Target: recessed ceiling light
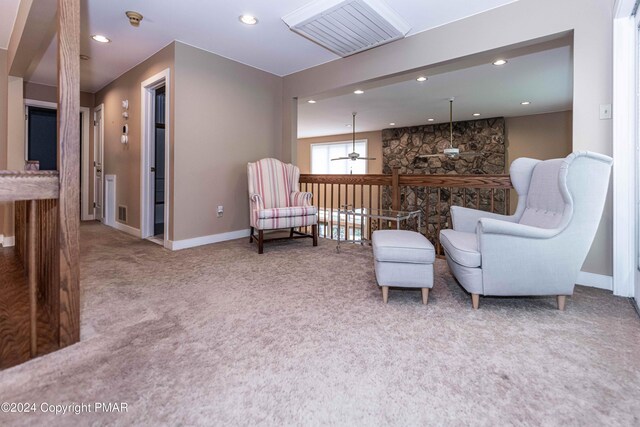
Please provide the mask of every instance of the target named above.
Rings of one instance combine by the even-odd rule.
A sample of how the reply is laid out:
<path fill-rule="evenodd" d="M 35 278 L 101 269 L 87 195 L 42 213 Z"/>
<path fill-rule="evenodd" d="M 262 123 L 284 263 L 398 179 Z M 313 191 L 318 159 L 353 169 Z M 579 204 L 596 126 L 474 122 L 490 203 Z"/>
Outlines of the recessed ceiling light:
<path fill-rule="evenodd" d="M 350 124 L 345 124 L 346 127 L 352 127 L 352 125 Z"/>
<path fill-rule="evenodd" d="M 498 66 L 505 65 L 508 61 L 504 59 L 499 59 L 495 61 L 494 60 L 493 65 Z"/>
<path fill-rule="evenodd" d="M 482 115 L 479 113 L 473 113 L 473 117 L 474 115 L 476 117 Z"/>
<path fill-rule="evenodd" d="M 95 34 L 97 35 L 92 35 L 91 38 L 95 41 L 102 43 L 109 43 L 111 40 L 105 36 L 103 35 Z"/>
<path fill-rule="evenodd" d="M 521 102 L 521 105 L 529 105 L 532 103 L 529 101 L 525 101 Z"/>
<path fill-rule="evenodd" d="M 428 118 L 427 120 L 428 122 L 432 122 L 435 120 L 432 118 Z"/>
<path fill-rule="evenodd" d="M 315 104 L 316 102 L 315 100 L 311 99 L 307 101 L 307 102 L 311 104 Z"/>
<path fill-rule="evenodd" d="M 258 23 L 258 19 L 255 17 L 251 15 L 244 14 L 239 17 L 239 20 L 243 23 L 247 25 L 254 25 Z"/>
<path fill-rule="evenodd" d="M 390 122 L 389 125 L 391 126 L 395 126 L 396 123 L 394 122 Z"/>
<path fill-rule="evenodd" d="M 355 90 L 354 93 L 355 94 L 359 94 L 357 95 L 362 94 L 365 92 L 363 90 L 357 89 L 359 90 Z"/>
<path fill-rule="evenodd" d="M 423 76 L 421 76 L 416 79 L 419 82 L 423 82 L 427 80 L 427 77 Z"/>

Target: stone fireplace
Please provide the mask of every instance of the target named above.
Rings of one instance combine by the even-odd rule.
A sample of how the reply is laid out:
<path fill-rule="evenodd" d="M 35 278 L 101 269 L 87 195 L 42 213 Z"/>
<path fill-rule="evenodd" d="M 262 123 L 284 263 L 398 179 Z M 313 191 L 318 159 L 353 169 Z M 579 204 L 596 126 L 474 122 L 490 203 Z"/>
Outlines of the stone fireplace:
<path fill-rule="evenodd" d="M 505 174 L 505 119 L 500 117 L 495 118 L 457 122 L 453 122 L 453 144 L 460 149 L 461 153 L 469 152 L 478 153 L 473 156 L 463 156 L 455 160 L 443 156 L 426 157 L 431 154 L 441 154 L 449 145 L 450 136 L 449 123 L 388 129 L 382 130 L 383 157 L 383 173 L 391 174 L 393 168 L 399 168 L 399 174 Z M 489 210 L 491 203 L 491 190 L 459 189 L 453 188 L 429 189 L 422 187 L 403 187 L 401 195 L 401 209 L 421 209 L 423 213 L 419 230 L 433 241 L 440 229 L 449 227 L 449 205 L 464 205 L 468 207 Z M 493 200 L 496 211 L 502 212 L 505 200 L 505 191 L 496 191 Z M 391 207 L 391 196 L 389 188 L 383 191 L 383 206 Z M 409 228 L 415 229 L 415 224 L 408 224 Z"/>

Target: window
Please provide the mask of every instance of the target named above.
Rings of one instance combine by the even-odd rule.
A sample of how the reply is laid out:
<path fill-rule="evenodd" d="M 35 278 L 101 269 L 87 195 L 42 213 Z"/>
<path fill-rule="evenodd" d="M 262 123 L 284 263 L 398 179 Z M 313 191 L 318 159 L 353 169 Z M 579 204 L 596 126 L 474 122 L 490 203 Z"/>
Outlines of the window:
<path fill-rule="evenodd" d="M 331 161 L 331 159 L 339 157 L 346 157 L 353 151 L 353 143 L 350 141 L 315 144 L 311 144 L 311 174 L 367 174 L 367 161 L 357 161 L 345 160 Z M 362 157 L 367 157 L 367 140 L 356 140 L 355 150 Z"/>

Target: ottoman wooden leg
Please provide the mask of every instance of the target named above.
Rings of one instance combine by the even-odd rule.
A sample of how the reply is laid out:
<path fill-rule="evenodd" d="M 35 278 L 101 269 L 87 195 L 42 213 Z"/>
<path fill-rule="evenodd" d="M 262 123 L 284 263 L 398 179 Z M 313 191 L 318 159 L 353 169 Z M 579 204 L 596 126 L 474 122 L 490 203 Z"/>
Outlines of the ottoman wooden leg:
<path fill-rule="evenodd" d="M 558 310 L 563 311 L 564 311 L 565 307 L 566 300 L 566 296 L 564 295 L 558 295 L 557 298 L 557 304 Z"/>
<path fill-rule="evenodd" d="M 386 304 L 388 300 L 388 293 L 389 287 L 387 286 L 382 286 L 382 290 L 383 302 Z"/>
<path fill-rule="evenodd" d="M 429 288 L 423 288 L 421 289 L 422 295 L 422 301 L 424 305 L 428 304 L 429 290 Z"/>
<path fill-rule="evenodd" d="M 479 305 L 479 294 L 472 294 L 472 305 L 473 309 L 478 309 Z"/>

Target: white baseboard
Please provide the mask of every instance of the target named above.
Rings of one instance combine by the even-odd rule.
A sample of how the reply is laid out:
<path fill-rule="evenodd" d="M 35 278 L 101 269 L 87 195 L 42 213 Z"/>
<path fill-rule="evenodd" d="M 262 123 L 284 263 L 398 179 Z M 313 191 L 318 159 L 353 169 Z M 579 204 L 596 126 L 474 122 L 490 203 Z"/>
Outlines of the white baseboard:
<path fill-rule="evenodd" d="M 15 236 L 8 236 L 0 235 L 0 246 L 5 247 L 11 247 L 15 245 Z"/>
<path fill-rule="evenodd" d="M 173 241 L 169 240 L 169 249 L 174 250 L 178 250 L 200 246 L 215 243 L 249 237 L 250 233 L 250 229 L 241 230 L 211 235 L 188 239 Z"/>
<path fill-rule="evenodd" d="M 581 271 L 578 276 L 576 283 L 580 285 L 598 288 L 613 291 L 613 280 L 612 276 L 603 275 Z"/>
<path fill-rule="evenodd" d="M 135 237 L 141 238 L 141 233 L 140 229 L 135 228 L 119 222 L 118 221 L 114 221 L 112 227 L 119 230 L 131 235 Z"/>

